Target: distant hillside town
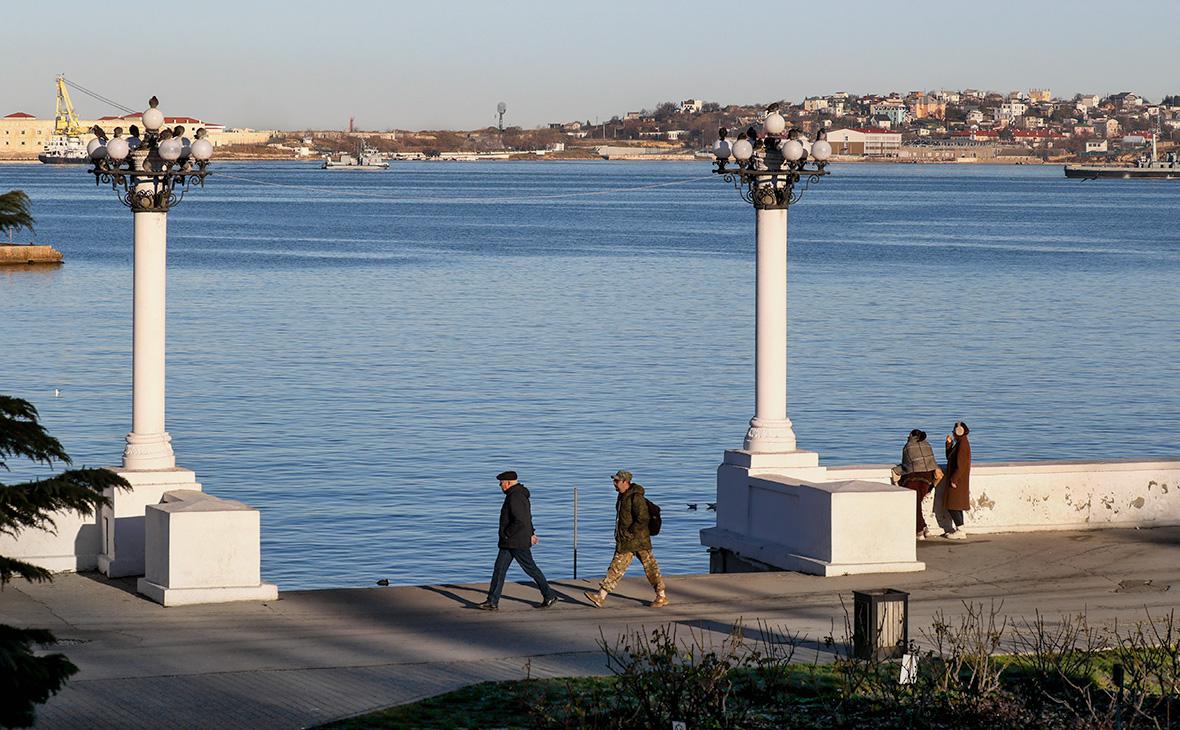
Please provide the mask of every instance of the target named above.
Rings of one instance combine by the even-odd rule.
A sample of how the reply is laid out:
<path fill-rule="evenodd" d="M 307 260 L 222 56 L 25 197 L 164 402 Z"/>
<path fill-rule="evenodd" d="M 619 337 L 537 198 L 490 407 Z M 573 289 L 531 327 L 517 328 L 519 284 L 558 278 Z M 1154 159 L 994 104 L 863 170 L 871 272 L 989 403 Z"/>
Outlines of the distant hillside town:
<path fill-rule="evenodd" d="M 966 90 L 858 95 L 842 92 L 797 100 L 779 100 L 781 114 L 809 135 L 826 128 L 836 159 L 914 162 L 1116 162 L 1136 158 L 1156 138 L 1160 150 L 1176 149 L 1180 138 L 1180 95 L 1170 95 L 1155 102 L 1129 91 L 1109 95 L 1079 94 L 1067 99 L 1053 96 L 1049 89 L 1005 92 Z M 210 129 L 220 158 L 306 159 L 369 148 L 389 159 L 427 159 L 448 160 L 525 158 L 690 159 L 708 152 L 721 126 L 737 130 L 759 124 L 767 104 L 721 106 L 718 102 L 690 99 L 617 115 L 605 121 L 575 120 L 554 122 L 532 129 L 493 126 L 474 130 L 364 130 L 349 119 L 346 129 L 282 131 L 231 129 L 187 116 L 168 121 Z M 54 132 L 55 121 L 16 111 L 0 119 L 0 159 L 33 159 Z M 109 134 L 114 126 L 134 123 L 135 114 L 84 121 L 86 128 L 98 123 Z"/>
<path fill-rule="evenodd" d="M 826 129 L 835 154 L 848 158 L 872 158 L 905 161 L 1073 160 L 1114 161 L 1125 155 L 1138 156 L 1154 134 L 1166 149 L 1180 140 L 1180 95 L 1167 96 L 1157 103 L 1129 91 L 1110 95 L 1080 94 L 1068 99 L 1054 97 L 1048 88 L 1004 93 L 967 89 L 956 91 L 893 93 L 886 95 L 855 95 L 842 92 L 795 101 L 780 100 L 780 111 L 790 124 L 812 134 L 819 128 Z M 766 105 L 726 106 L 693 98 L 679 103 L 665 102 L 651 110 L 632 111 L 598 126 L 579 122 L 556 123 L 549 126 L 579 139 L 602 137 L 614 143 L 656 140 L 702 150 L 710 146 L 720 125 L 740 130 L 759 123 Z"/>

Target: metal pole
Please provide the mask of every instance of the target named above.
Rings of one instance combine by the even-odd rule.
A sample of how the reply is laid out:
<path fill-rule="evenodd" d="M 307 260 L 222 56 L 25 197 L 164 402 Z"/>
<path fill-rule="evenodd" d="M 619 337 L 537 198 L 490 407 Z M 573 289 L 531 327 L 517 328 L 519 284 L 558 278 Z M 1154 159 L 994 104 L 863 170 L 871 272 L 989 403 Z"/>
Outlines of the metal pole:
<path fill-rule="evenodd" d="M 575 485 L 573 489 L 573 578 L 577 580 L 577 548 L 578 526 L 578 489 Z"/>

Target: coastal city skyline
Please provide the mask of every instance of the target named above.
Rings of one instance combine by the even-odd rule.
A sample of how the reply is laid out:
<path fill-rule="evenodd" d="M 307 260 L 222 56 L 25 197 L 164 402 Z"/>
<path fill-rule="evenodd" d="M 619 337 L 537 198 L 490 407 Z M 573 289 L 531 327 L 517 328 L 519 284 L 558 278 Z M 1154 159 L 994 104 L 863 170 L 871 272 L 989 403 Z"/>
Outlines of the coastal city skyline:
<path fill-rule="evenodd" d="M 507 102 L 506 123 L 528 129 L 560 120 L 601 120 L 670 99 L 701 98 L 724 104 L 748 104 L 845 92 L 858 95 L 968 87 L 1005 92 L 1020 88 L 1052 88 L 1062 97 L 1133 90 L 1154 101 L 1172 92 L 1167 44 L 1140 42 L 1138 33 L 1108 34 L 1109 12 L 1101 3 L 1083 2 L 1063 7 L 999 2 L 965 20 L 939 3 L 919 2 L 901 10 L 876 3 L 849 2 L 829 9 L 840 17 L 829 22 L 821 6 L 808 6 L 785 48 L 767 51 L 764 73 L 734 59 L 734 40 L 750 36 L 740 17 L 704 3 L 646 6 L 599 5 L 595 16 L 537 3 L 514 4 L 511 12 L 464 2 L 444 9 L 364 4 L 325 23 L 314 3 L 290 3 L 281 14 L 258 3 L 236 6 L 232 23 L 214 11 L 177 18 L 175 32 L 142 35 L 143 58 L 185 59 L 180 62 L 138 64 L 133 74 L 120 54 L 92 54 L 93 28 L 84 23 L 62 27 L 53 53 L 44 53 L 35 34 L 13 34 L 8 50 L 23 61 L 0 70 L 4 107 L 44 116 L 51 107 L 50 82 L 60 72 L 127 106 L 164 91 L 168 107 L 236 126 L 272 129 L 331 129 L 343 127 L 350 116 L 364 129 L 476 129 L 493 124 L 497 102 Z M 1147 2 L 1123 22 L 1129 27 L 1173 27 L 1180 21 L 1180 9 L 1169 2 Z M 34 6 L 16 6 L 5 11 L 10 27 L 34 27 L 39 20 Z M 1080 41 L 1102 37 L 1103 53 L 1076 53 Z M 82 103 L 81 113 L 96 116 L 112 111 Z M 83 17 L 91 6 L 67 1 Z M 358 41 L 357 33 L 371 33 L 371 42 Z"/>

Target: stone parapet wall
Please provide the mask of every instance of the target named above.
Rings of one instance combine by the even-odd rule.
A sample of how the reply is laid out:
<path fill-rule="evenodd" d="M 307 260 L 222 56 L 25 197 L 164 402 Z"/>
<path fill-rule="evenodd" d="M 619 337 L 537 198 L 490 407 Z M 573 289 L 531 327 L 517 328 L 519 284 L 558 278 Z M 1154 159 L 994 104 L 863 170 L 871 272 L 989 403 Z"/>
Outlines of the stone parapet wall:
<path fill-rule="evenodd" d="M 1069 530 L 1110 527 L 1151 527 L 1180 524 L 1180 459 L 1154 460 L 1051 461 L 976 463 L 971 468 L 971 509 L 967 516 L 969 531 L 985 533 L 1052 530 Z M 827 467 L 827 477 L 834 480 L 855 479 L 888 484 L 891 465 Z M 934 526 L 933 498 L 928 498 L 925 506 L 930 524 Z"/>

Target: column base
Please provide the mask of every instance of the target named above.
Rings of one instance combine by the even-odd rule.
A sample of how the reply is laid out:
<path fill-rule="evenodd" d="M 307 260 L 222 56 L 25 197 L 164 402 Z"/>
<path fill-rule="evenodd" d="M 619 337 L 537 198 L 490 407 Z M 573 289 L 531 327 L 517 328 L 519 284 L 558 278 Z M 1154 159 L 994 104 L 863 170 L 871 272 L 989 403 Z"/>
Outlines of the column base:
<path fill-rule="evenodd" d="M 112 578 L 145 575 L 145 539 L 144 514 L 147 506 L 160 503 L 165 492 L 180 489 L 200 491 L 202 487 L 196 480 L 192 470 L 177 467 L 157 470 L 133 470 L 111 467 L 113 471 L 131 484 L 131 490 L 107 490 L 106 495 L 111 501 L 110 505 L 102 507 L 99 513 L 100 551 L 96 562 L 100 572 Z"/>
<path fill-rule="evenodd" d="M 140 577 L 137 582 L 137 591 L 153 601 L 167 607 L 187 605 L 244 601 L 273 601 L 278 599 L 278 589 L 275 584 L 263 583 L 256 586 L 236 587 L 168 588 Z"/>
<path fill-rule="evenodd" d="M 751 420 L 744 441 L 744 450 L 756 453 L 790 453 L 797 451 L 797 442 L 792 423 L 789 418 L 780 420 L 769 420 L 756 417 Z"/>
<path fill-rule="evenodd" d="M 127 444 L 124 450 L 122 469 L 132 471 L 158 471 L 176 469 L 175 455 L 171 443 L 171 435 L 166 432 L 147 434 L 142 434 L 133 432 L 127 434 L 126 439 Z"/>

